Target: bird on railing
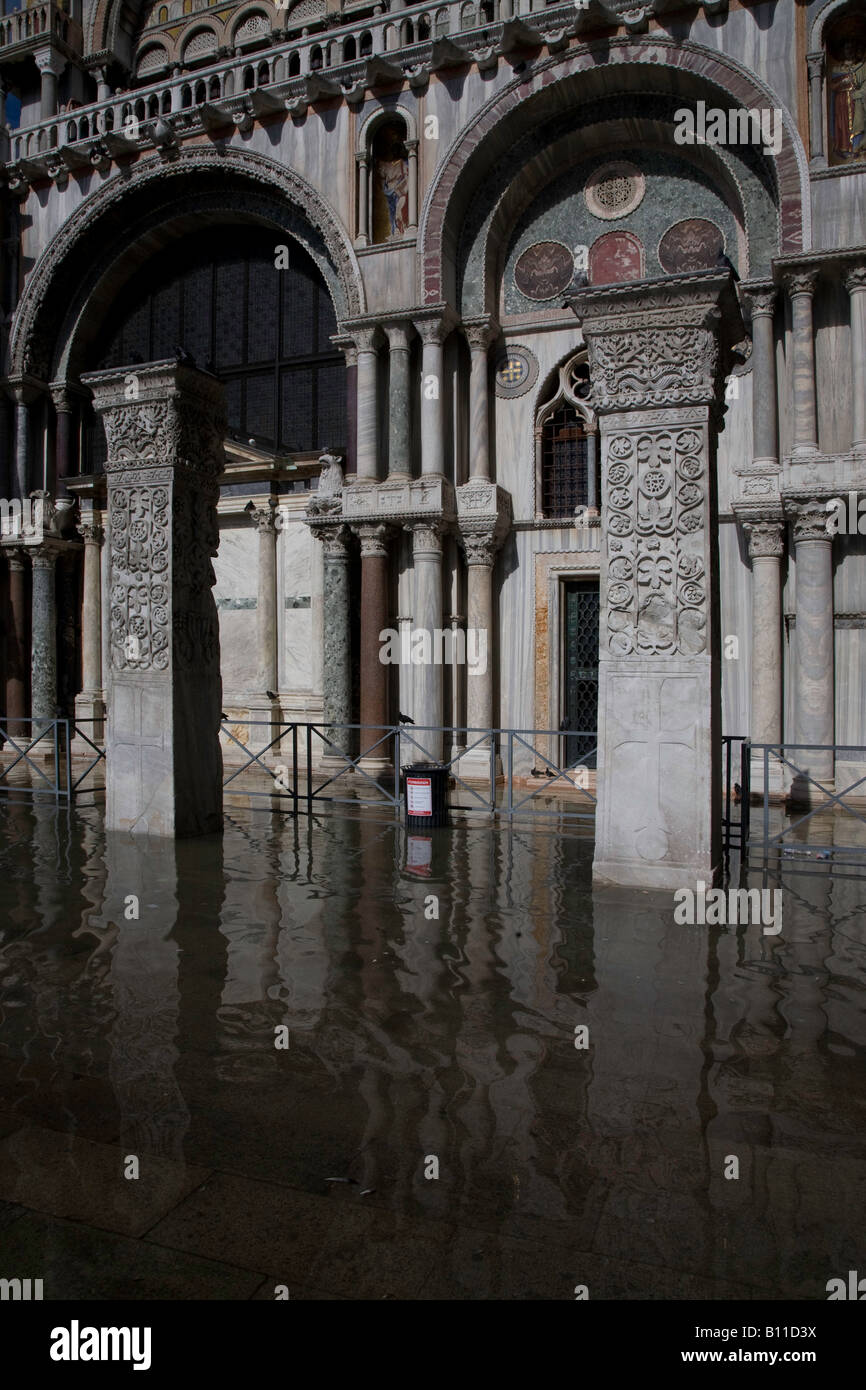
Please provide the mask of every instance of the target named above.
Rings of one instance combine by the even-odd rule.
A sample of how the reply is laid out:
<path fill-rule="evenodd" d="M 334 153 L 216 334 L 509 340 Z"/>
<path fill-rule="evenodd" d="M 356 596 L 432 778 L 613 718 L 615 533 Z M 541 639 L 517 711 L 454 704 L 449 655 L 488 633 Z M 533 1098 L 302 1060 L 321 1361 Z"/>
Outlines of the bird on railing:
<path fill-rule="evenodd" d="M 276 693 L 270 690 L 266 690 L 265 693 L 266 697 L 270 700 L 275 701 L 279 698 Z"/>
<path fill-rule="evenodd" d="M 414 725 L 414 720 L 401 712 L 398 712 L 398 722 L 401 724 L 405 724 Z"/>
<path fill-rule="evenodd" d="M 734 795 L 733 799 L 736 805 L 742 801 L 742 788 L 740 783 L 734 782 Z"/>

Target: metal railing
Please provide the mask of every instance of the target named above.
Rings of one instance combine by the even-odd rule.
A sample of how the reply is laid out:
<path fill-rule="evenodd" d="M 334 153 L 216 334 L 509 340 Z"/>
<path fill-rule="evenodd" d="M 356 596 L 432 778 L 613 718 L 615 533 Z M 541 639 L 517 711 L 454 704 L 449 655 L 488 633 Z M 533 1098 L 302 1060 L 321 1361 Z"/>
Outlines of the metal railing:
<path fill-rule="evenodd" d="M 773 744 L 751 743 L 752 761 L 759 761 L 762 767 L 762 787 L 758 789 L 752 783 L 752 795 L 760 798 L 762 809 L 760 836 L 752 836 L 749 846 L 750 857 L 761 856 L 766 864 L 773 860 L 800 861 L 804 867 L 866 868 L 866 814 L 847 800 L 858 788 L 866 810 L 866 772 L 839 789 L 834 775 L 832 786 L 801 764 L 805 753 L 831 754 L 835 769 L 840 766 L 842 754 L 857 755 L 853 760 L 866 767 L 866 745 Z M 784 813 L 774 810 L 771 770 L 781 774 L 775 778 L 786 803 Z M 855 822 L 863 827 L 860 844 L 841 843 L 837 836 L 839 831 L 849 838 Z M 789 754 L 797 754 L 796 762 Z"/>
<path fill-rule="evenodd" d="M 232 723 L 244 731 L 263 730 L 254 748 L 223 723 L 221 731 L 229 747 L 242 753 L 240 764 L 227 763 L 223 789 L 245 797 L 288 805 L 295 813 L 303 801 L 309 813 L 317 802 L 363 806 L 389 806 L 398 814 L 403 802 L 402 771 L 409 762 L 420 760 L 436 763 L 450 773 L 449 809 L 509 818 L 530 814 L 570 821 L 592 821 L 595 807 L 586 765 L 596 754 L 594 746 L 581 763 L 568 768 L 537 746 L 543 741 L 555 749 L 566 747 L 561 731 L 443 726 L 284 723 L 239 718 Z M 533 788 L 529 761 L 543 764 L 545 782 Z M 596 734 L 571 730 L 568 735 L 594 742 Z M 474 753 L 476 765 L 470 773 L 461 763 Z M 250 773 L 258 777 L 258 785 L 250 784 Z M 557 806 L 542 805 L 547 800 L 559 800 Z M 450 751 L 443 757 L 440 751 L 446 742 Z"/>
<path fill-rule="evenodd" d="M 44 719 L 19 717 L 0 719 L 0 796 L 30 800 L 44 796 L 69 803 L 79 792 L 96 767 L 105 760 L 105 753 L 81 726 L 103 723 L 96 720 L 74 721 L 66 718 Z M 73 770 L 73 738 L 89 751 L 83 755 L 90 758 L 86 768 Z M 102 789 L 88 786 L 87 791 Z"/>

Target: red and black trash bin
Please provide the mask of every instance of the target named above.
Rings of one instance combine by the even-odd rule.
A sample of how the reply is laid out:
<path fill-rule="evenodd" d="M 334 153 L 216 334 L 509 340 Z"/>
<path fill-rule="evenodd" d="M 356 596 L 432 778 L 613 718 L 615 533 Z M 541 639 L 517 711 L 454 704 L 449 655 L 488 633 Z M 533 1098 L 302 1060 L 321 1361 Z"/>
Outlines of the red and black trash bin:
<path fill-rule="evenodd" d="M 414 831 L 447 826 L 447 792 L 449 777 L 449 767 L 438 763 L 420 762 L 403 768 L 406 820 L 407 828 Z"/>

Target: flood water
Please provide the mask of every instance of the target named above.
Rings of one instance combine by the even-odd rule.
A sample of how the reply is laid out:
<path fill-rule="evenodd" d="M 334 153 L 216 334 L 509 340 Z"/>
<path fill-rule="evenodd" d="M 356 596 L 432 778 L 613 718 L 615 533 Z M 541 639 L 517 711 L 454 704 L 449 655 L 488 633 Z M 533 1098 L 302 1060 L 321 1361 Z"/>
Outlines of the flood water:
<path fill-rule="evenodd" d="M 43 1278 L 45 1299 L 273 1299 L 280 1285 L 292 1298 L 571 1299 L 582 1285 L 591 1299 L 826 1299 L 826 1282 L 862 1265 L 866 1185 L 866 879 L 792 873 L 784 879 L 783 928 L 677 926 L 672 895 L 591 890 L 592 842 L 528 824 L 511 829 L 471 823 L 413 838 L 393 819 L 331 814 L 294 819 L 231 809 L 222 839 L 149 846 L 103 834 L 101 810 L 0 804 L 0 1276 Z"/>

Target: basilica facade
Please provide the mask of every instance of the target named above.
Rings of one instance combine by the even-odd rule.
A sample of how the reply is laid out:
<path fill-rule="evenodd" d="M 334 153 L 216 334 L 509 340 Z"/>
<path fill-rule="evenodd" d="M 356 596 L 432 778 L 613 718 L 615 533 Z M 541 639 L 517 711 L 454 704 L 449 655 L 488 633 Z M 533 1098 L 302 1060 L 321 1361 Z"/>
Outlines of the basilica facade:
<path fill-rule="evenodd" d="M 468 0 L 427 7 L 394 0 L 230 0 L 48 0 L 12 9 L 0 20 L 3 347 L 2 482 L 8 512 L 41 503 L 44 531 L 6 526 L 2 544 L 5 718 L 72 716 L 95 733 L 130 714 L 126 788 L 148 763 L 144 702 L 176 743 L 195 749 L 200 712 L 242 733 L 250 718 L 383 728 L 408 715 L 428 755 L 448 758 L 466 779 L 487 774 L 500 728 L 551 732 L 540 749 L 554 767 L 588 762 L 598 786 L 598 878 L 666 886 L 687 868 L 712 875 L 718 862 L 718 750 L 723 732 L 807 747 L 808 775 L 828 791 L 865 773 L 866 565 L 857 501 L 866 491 L 866 16 L 853 0 L 571 0 Z M 773 760 L 773 793 L 785 792 L 790 774 Z M 341 734 L 348 752 L 364 752 L 363 732 Z"/>

